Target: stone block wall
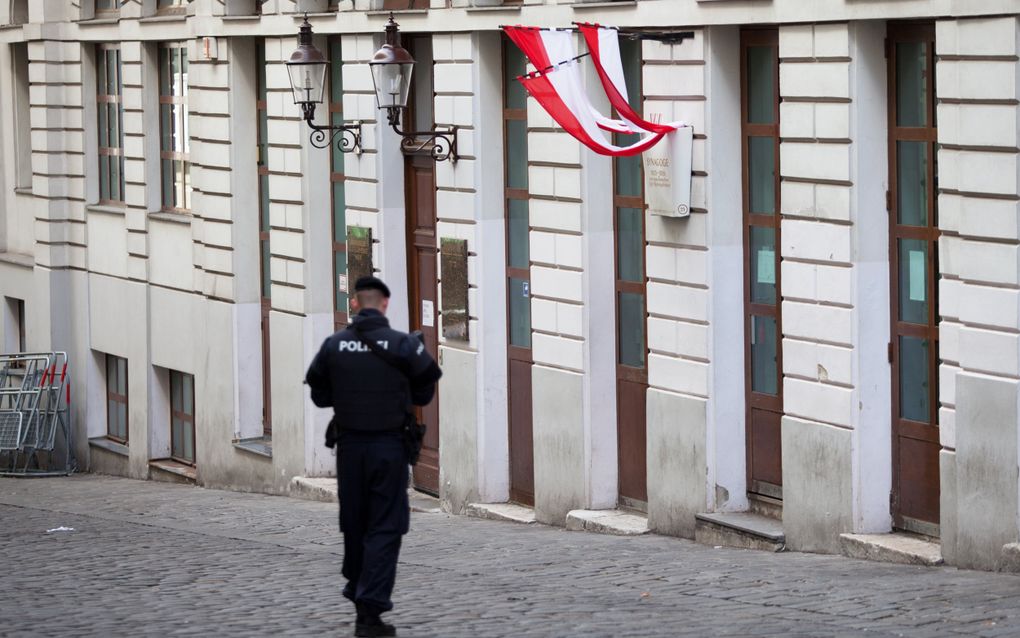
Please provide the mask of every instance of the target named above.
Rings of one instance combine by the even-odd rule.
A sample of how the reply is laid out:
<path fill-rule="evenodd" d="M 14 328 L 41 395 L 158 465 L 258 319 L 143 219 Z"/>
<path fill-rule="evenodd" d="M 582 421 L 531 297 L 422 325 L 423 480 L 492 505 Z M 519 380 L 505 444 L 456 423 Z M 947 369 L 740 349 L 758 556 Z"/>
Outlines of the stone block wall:
<path fill-rule="evenodd" d="M 1004 544 L 1017 541 L 1017 485 L 1018 377 L 1020 373 L 1020 235 L 1017 224 L 1020 212 L 1020 139 L 1018 133 L 1020 75 L 1017 17 L 938 21 L 936 34 L 939 156 L 940 298 L 940 403 L 942 546 L 946 561 L 963 567 L 994 568 Z"/>

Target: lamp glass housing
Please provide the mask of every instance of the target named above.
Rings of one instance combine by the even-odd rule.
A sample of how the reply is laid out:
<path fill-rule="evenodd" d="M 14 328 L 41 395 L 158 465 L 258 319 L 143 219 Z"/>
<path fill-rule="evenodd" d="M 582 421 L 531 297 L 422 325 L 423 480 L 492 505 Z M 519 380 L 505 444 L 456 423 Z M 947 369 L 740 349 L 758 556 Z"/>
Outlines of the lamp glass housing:
<path fill-rule="evenodd" d="M 291 62 L 287 64 L 295 104 L 322 104 L 323 98 L 327 68 L 327 64 L 324 60 L 320 62 L 295 63 Z"/>
<path fill-rule="evenodd" d="M 414 66 L 414 60 L 408 62 L 391 61 L 379 62 L 374 61 L 370 63 L 375 91 L 377 106 L 380 109 L 401 108 L 406 106 L 408 98 Z"/>

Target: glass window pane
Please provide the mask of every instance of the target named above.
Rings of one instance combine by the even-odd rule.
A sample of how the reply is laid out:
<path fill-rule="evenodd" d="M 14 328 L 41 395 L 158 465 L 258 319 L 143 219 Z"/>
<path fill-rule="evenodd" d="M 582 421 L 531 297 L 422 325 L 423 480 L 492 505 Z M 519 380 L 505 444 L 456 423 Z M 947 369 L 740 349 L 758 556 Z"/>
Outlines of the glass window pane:
<path fill-rule="evenodd" d="M 343 80 L 342 73 L 343 69 L 342 46 L 339 38 L 336 38 L 331 41 L 330 48 L 330 101 L 338 105 L 342 105 L 343 95 Z M 260 62 L 264 73 L 265 63 L 264 52 Z"/>
<path fill-rule="evenodd" d="M 900 355 L 899 368 L 899 389 L 900 417 L 924 423 L 929 422 L 929 342 L 925 339 L 900 335 L 899 340 Z"/>
<path fill-rule="evenodd" d="M 172 417 L 171 422 L 171 455 L 179 458 L 183 456 L 183 440 L 182 423 L 180 419 L 176 417 Z"/>
<path fill-rule="evenodd" d="M 96 63 L 97 79 L 96 84 L 97 90 L 97 94 L 103 94 L 104 89 L 107 85 L 106 72 L 107 67 L 106 60 L 107 50 L 97 48 L 96 53 Z"/>
<path fill-rule="evenodd" d="M 640 368 L 645 366 L 645 318 L 644 295 L 635 293 L 620 292 L 618 296 L 618 316 L 619 364 Z"/>
<path fill-rule="evenodd" d="M 117 404 L 114 400 L 107 399 L 107 408 L 108 412 L 107 414 L 108 434 L 114 436 L 118 436 L 117 408 Z"/>
<path fill-rule="evenodd" d="M 118 201 L 122 200 L 122 195 L 120 186 L 122 181 L 121 164 L 121 158 L 117 156 L 109 156 L 110 180 L 110 186 L 108 198 L 112 200 Z"/>
<path fill-rule="evenodd" d="M 98 107 L 98 131 L 99 135 L 98 142 L 99 147 L 109 147 L 108 110 L 105 103 L 100 103 Z"/>
<path fill-rule="evenodd" d="M 180 373 L 171 371 L 170 381 L 171 389 L 171 409 L 177 411 L 182 411 L 182 390 L 181 375 Z"/>
<path fill-rule="evenodd" d="M 508 263 L 511 268 L 528 268 L 530 264 L 529 233 L 529 205 L 528 200 L 518 199 L 508 199 L 508 248 L 509 254 Z"/>
<path fill-rule="evenodd" d="M 119 393 L 126 396 L 127 394 L 127 360 L 123 358 L 118 358 L 117 363 L 118 383 L 117 385 Z"/>
<path fill-rule="evenodd" d="M 615 158 L 615 195 L 640 197 L 643 195 L 642 162 L 640 154 L 628 157 L 621 157 Z M 628 141 L 631 136 L 616 135 L 617 144 L 624 145 L 633 143 L 633 139 Z"/>
<path fill-rule="evenodd" d="M 106 200 L 110 199 L 110 157 L 105 155 L 99 155 L 99 174 L 100 196 L 100 200 Z"/>
<path fill-rule="evenodd" d="M 159 88 L 161 97 L 170 95 L 170 49 L 162 47 L 159 50 Z"/>
<path fill-rule="evenodd" d="M 105 57 L 107 65 L 106 82 L 106 93 L 109 95 L 116 95 L 118 92 L 117 88 L 118 84 L 118 77 L 117 60 L 115 51 L 109 49 Z"/>
<path fill-rule="evenodd" d="M 774 318 L 765 316 L 751 316 L 751 355 L 752 377 L 752 391 L 772 395 L 778 394 L 777 336 L 776 331 L 776 322 Z"/>
<path fill-rule="evenodd" d="M 527 92 L 516 78 L 526 73 L 526 59 L 522 52 L 508 39 L 504 38 L 504 104 L 506 108 L 517 109 L 526 109 Z"/>
<path fill-rule="evenodd" d="M 348 294 L 344 291 L 339 290 L 340 279 L 346 277 L 347 271 L 346 252 L 338 251 L 334 253 L 334 272 L 335 310 L 338 312 L 348 312 Z"/>
<path fill-rule="evenodd" d="M 898 244 L 899 294 L 899 321 L 924 325 L 928 325 L 928 257 L 929 243 L 923 240 L 909 239 L 898 239 Z"/>
<path fill-rule="evenodd" d="M 506 120 L 506 159 L 507 165 L 506 172 L 507 188 L 528 189 L 527 142 L 527 123 L 523 120 Z"/>
<path fill-rule="evenodd" d="M 776 50 L 772 47 L 763 46 L 747 48 L 747 100 L 748 122 L 756 124 L 769 124 L 776 122 L 775 105 L 775 89 L 774 82 Z"/>
<path fill-rule="evenodd" d="M 898 42 L 896 46 L 896 114 L 897 126 L 906 127 L 925 127 L 927 120 L 927 92 L 928 88 L 927 47 L 926 42 Z"/>
<path fill-rule="evenodd" d="M 193 395 L 194 379 L 193 375 L 183 375 L 183 412 L 188 415 L 194 415 L 194 397 Z"/>
<path fill-rule="evenodd" d="M 161 160 L 162 170 L 162 182 L 163 206 L 169 208 L 173 208 L 173 161 L 168 159 Z"/>
<path fill-rule="evenodd" d="M 751 302 L 774 305 L 776 301 L 776 277 L 778 265 L 775 247 L 775 229 L 770 227 L 759 227 L 751 226 L 750 231 L 750 293 Z"/>
<path fill-rule="evenodd" d="M 342 243 L 346 242 L 346 226 L 345 186 L 343 181 L 333 183 L 333 237 L 335 242 Z M 269 230 L 267 218 L 264 230 Z M 268 198 L 265 205 L 268 213 Z"/>
<path fill-rule="evenodd" d="M 183 458 L 188 461 L 194 462 L 194 435 L 193 424 L 185 422 L 182 423 L 183 435 Z"/>
<path fill-rule="evenodd" d="M 928 226 L 928 143 L 916 141 L 896 141 L 897 181 L 897 216 L 899 224 L 913 226 Z"/>
<path fill-rule="evenodd" d="M 642 44 L 640 40 L 624 38 L 619 38 L 619 47 L 626 88 L 628 93 L 628 103 L 637 113 L 641 114 L 641 81 L 642 71 L 641 48 Z"/>
<path fill-rule="evenodd" d="M 127 406 L 123 403 L 118 403 L 117 408 L 119 437 L 126 439 L 128 434 L 127 427 Z"/>
<path fill-rule="evenodd" d="M 271 299 L 271 282 L 270 259 L 271 252 L 268 240 L 262 240 L 260 242 L 262 281 L 261 292 L 262 298 Z"/>
<path fill-rule="evenodd" d="M 530 295 L 530 282 L 522 279 L 509 278 L 509 302 L 510 344 L 516 346 L 531 348 L 531 318 Z"/>
<path fill-rule="evenodd" d="M 644 248 L 643 211 L 635 208 L 617 208 L 617 278 L 629 282 L 644 282 Z"/>
<path fill-rule="evenodd" d="M 749 137 L 748 142 L 748 151 L 749 211 L 755 214 L 775 214 L 775 140 L 771 137 Z"/>

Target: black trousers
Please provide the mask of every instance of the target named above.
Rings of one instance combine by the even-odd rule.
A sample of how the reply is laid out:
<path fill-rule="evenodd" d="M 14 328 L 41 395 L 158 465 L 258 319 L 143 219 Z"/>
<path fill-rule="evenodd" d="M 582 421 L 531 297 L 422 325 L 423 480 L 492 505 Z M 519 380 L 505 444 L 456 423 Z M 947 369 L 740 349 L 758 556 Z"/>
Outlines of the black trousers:
<path fill-rule="evenodd" d="M 389 611 L 393 606 L 391 599 L 402 536 L 408 531 L 410 514 L 407 494 L 408 482 L 408 460 L 402 437 L 399 433 L 368 433 L 347 431 L 341 433 L 338 446 L 337 462 L 340 508 L 340 526 L 344 539 L 343 576 L 349 581 L 342 592 L 344 596 L 375 614 Z"/>

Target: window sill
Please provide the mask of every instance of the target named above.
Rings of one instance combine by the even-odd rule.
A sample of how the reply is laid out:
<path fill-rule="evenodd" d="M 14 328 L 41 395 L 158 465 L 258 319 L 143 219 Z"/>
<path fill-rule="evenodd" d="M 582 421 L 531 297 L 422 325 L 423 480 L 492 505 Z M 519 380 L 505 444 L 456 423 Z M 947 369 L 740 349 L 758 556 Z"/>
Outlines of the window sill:
<path fill-rule="evenodd" d="M 20 195 L 26 195 L 30 196 L 34 194 L 33 193 L 32 187 L 21 187 L 15 187 L 14 190 L 15 194 Z"/>
<path fill-rule="evenodd" d="M 75 21 L 80 26 L 87 26 L 110 25 L 119 23 L 120 19 L 119 17 L 98 17 L 96 18 L 92 18 Z"/>
<path fill-rule="evenodd" d="M 224 16 L 221 18 L 223 22 L 253 22 L 261 20 L 262 16 L 257 14 L 253 14 L 251 15 L 236 15 Z"/>
<path fill-rule="evenodd" d="M 35 267 L 35 260 L 33 256 L 25 254 L 9 252 L 0 252 L 0 262 L 2 262 L 30 269 Z"/>
<path fill-rule="evenodd" d="M 272 441 L 271 437 L 256 437 L 258 438 L 243 439 L 235 441 L 232 445 L 239 450 L 254 455 L 271 459 L 273 457 L 272 446 Z"/>
<path fill-rule="evenodd" d="M 159 211 L 150 213 L 149 212 L 149 217 L 156 220 L 187 225 L 191 225 L 192 221 L 192 216 L 187 214 Z"/>
<path fill-rule="evenodd" d="M 99 204 L 87 205 L 85 209 L 89 212 L 123 216 L 126 215 L 126 207 Z"/>
<path fill-rule="evenodd" d="M 472 6 L 466 8 L 467 13 L 472 14 L 470 13 L 510 12 L 519 13 L 522 8 L 522 4 L 506 4 L 508 5 L 486 6 Z"/>
<path fill-rule="evenodd" d="M 170 459 L 156 459 L 148 461 L 150 468 L 155 469 L 186 478 L 194 482 L 197 478 L 196 468 L 192 466 Z"/>
<path fill-rule="evenodd" d="M 94 437 L 89 439 L 89 443 L 90 447 L 94 447 L 102 449 L 112 453 L 120 455 L 125 457 L 129 456 L 129 449 L 128 445 L 117 442 L 104 436 L 99 437 Z"/>
<path fill-rule="evenodd" d="M 318 12 L 312 13 L 292 12 L 285 15 L 291 15 L 295 20 L 299 19 L 304 20 L 306 17 L 310 20 L 321 18 L 336 17 L 338 11 L 331 11 L 327 12 Z"/>
<path fill-rule="evenodd" d="M 600 9 L 618 7 L 633 7 L 637 5 L 637 0 L 624 0 L 622 1 L 581 2 L 575 2 L 571 5 L 574 10 L 595 9 Z"/>
<path fill-rule="evenodd" d="M 139 23 L 155 23 L 178 22 L 187 22 L 187 14 L 172 14 L 170 15 L 160 15 L 145 17 L 138 20 Z"/>
<path fill-rule="evenodd" d="M 373 16 L 389 16 L 391 13 L 395 15 L 424 15 L 428 13 L 429 9 L 399 9 L 395 10 L 383 9 L 378 9 L 374 10 L 369 10 L 365 11 L 366 15 Z"/>

